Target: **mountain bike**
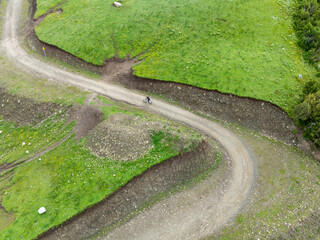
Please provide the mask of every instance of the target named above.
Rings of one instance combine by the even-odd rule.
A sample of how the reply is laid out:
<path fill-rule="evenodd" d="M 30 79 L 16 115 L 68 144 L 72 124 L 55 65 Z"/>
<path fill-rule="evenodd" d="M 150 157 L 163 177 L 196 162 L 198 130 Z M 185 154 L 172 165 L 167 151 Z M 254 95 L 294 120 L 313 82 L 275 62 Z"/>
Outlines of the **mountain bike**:
<path fill-rule="evenodd" d="M 147 97 L 142 101 L 145 103 L 153 104 L 152 103 L 152 102 L 150 98 L 148 97 Z"/>

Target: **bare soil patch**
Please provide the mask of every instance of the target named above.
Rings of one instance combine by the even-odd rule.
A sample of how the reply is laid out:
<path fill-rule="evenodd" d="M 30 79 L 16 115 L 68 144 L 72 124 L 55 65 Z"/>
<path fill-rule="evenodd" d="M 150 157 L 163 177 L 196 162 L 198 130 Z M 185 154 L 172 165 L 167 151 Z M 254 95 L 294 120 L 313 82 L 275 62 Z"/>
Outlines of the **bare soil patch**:
<path fill-rule="evenodd" d="M 22 97 L 9 93 L 4 89 L 0 87 L 0 115 L 6 120 L 14 122 L 20 125 L 34 125 L 42 121 L 51 116 L 58 111 L 65 110 L 66 107 L 53 103 L 45 102 L 37 102 L 33 99 Z"/>
<path fill-rule="evenodd" d="M 102 114 L 100 109 L 94 106 L 86 105 L 82 107 L 81 107 L 76 114 L 76 119 L 77 123 L 75 127 L 77 141 L 83 137 L 87 136 L 87 134 L 99 124 L 102 120 Z"/>
<path fill-rule="evenodd" d="M 87 138 L 87 147 L 98 156 L 114 160 L 128 161 L 132 161 L 141 157 L 149 151 L 153 145 L 151 134 L 154 132 L 164 132 L 166 135 L 167 141 L 170 141 L 167 136 L 179 136 L 179 142 L 181 152 L 187 147 L 188 141 L 188 136 L 184 133 L 178 133 L 172 130 L 164 130 L 165 123 L 150 121 L 150 119 L 144 119 L 140 116 L 130 115 L 119 113 L 111 116 L 106 120 L 101 123 L 94 129 L 90 132 Z"/>
<path fill-rule="evenodd" d="M 103 66 L 101 67 L 102 79 L 107 82 L 111 82 L 114 83 L 118 81 L 118 79 L 124 76 L 132 75 L 132 66 L 137 63 L 135 59 L 126 58 L 126 59 L 113 58 L 108 60 L 107 60 Z"/>
<path fill-rule="evenodd" d="M 89 135 L 87 139 L 87 145 L 90 150 L 100 157 L 105 157 L 113 160 L 130 161 L 138 158 L 147 153 L 151 146 L 150 130 L 155 128 L 153 126 L 159 124 L 142 121 L 140 117 L 136 116 L 120 114 L 116 114 L 99 124 Z"/>

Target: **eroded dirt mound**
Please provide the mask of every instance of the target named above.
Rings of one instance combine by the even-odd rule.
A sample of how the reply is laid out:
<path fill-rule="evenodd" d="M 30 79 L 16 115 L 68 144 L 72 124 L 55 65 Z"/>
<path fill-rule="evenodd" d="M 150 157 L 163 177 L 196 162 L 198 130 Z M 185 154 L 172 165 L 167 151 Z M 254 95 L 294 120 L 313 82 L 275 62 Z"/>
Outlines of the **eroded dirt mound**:
<path fill-rule="evenodd" d="M 105 64 L 101 67 L 102 79 L 107 82 L 117 82 L 119 78 L 128 77 L 132 76 L 132 66 L 137 63 L 134 59 L 123 59 L 123 60 L 115 58 L 112 58 L 105 62 Z"/>
<path fill-rule="evenodd" d="M 87 140 L 87 147 L 98 156 L 114 160 L 131 161 L 141 157 L 147 153 L 153 145 L 153 141 L 151 137 L 152 133 L 162 131 L 169 135 L 177 136 L 176 132 L 172 130 L 164 130 L 164 123 L 151 121 L 135 115 L 128 115 L 119 113 L 111 116 L 106 120 L 101 123 L 93 130 L 89 134 Z M 179 132 L 179 143 L 182 150 L 187 146 L 190 141 L 186 134 Z"/>
<path fill-rule="evenodd" d="M 38 123 L 60 111 L 64 111 L 66 107 L 57 104 L 46 102 L 37 102 L 32 99 L 22 97 L 8 93 L 4 88 L 0 88 L 0 115 L 6 120 L 10 121 L 15 122 L 20 125 L 33 125 Z"/>
<path fill-rule="evenodd" d="M 133 160 L 147 153 L 148 150 L 151 146 L 150 142 L 151 140 L 149 131 L 151 123 L 142 122 L 139 116 L 135 116 L 120 114 L 116 115 L 112 115 L 109 119 L 104 121 L 95 128 L 89 135 L 87 141 L 87 146 L 96 154 L 101 157 L 105 157 L 110 159 L 128 161 Z"/>
<path fill-rule="evenodd" d="M 93 129 L 102 121 L 102 114 L 100 109 L 96 107 L 88 105 L 86 105 L 78 110 L 76 118 L 77 123 L 75 128 L 77 141 L 78 140 L 85 136 Z"/>

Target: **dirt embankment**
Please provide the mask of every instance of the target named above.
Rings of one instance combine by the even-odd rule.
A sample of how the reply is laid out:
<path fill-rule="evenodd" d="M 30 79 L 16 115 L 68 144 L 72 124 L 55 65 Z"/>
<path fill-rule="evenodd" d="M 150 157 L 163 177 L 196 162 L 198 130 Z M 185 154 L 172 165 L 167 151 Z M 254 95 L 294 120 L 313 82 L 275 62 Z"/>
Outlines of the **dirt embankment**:
<path fill-rule="evenodd" d="M 0 88 L 0 115 L 6 120 L 14 122 L 20 125 L 32 125 L 36 124 L 53 115 L 57 111 L 62 108 L 58 104 L 50 103 L 39 103 L 32 99 L 22 97 L 8 93 L 4 88 Z"/>
<path fill-rule="evenodd" d="M 224 94 L 217 91 L 201 89 L 183 84 L 159 81 L 158 80 L 144 79 L 138 77 L 132 76 L 119 76 L 118 81 L 123 84 L 132 88 L 166 96 L 170 100 L 178 102 L 184 106 L 201 113 L 220 120 L 233 122 L 262 133 L 290 144 L 298 144 L 299 140 L 297 135 L 292 132 L 297 129 L 297 128 L 287 114 L 278 107 L 272 104 L 254 99 L 238 97 L 231 94 Z"/>
<path fill-rule="evenodd" d="M 96 235 L 97 233 L 106 231 L 120 221 L 131 216 L 140 209 L 145 207 L 173 189 L 178 185 L 184 183 L 204 172 L 209 168 L 217 165 L 215 151 L 210 143 L 203 141 L 193 152 L 187 152 L 152 167 L 147 171 L 134 179 L 122 188 L 98 204 L 86 210 L 70 220 L 62 224 L 59 228 L 51 230 L 41 235 L 38 239 L 87 239 Z"/>
<path fill-rule="evenodd" d="M 36 0 L 29 0 L 30 4 L 29 12 L 28 14 L 28 18 L 25 23 L 22 32 L 26 40 L 26 42 L 31 49 L 44 56 L 43 47 L 45 47 L 46 56 L 50 57 L 52 59 L 57 59 L 61 62 L 65 63 L 79 69 L 86 71 L 92 72 L 96 74 L 101 74 L 102 70 L 102 67 L 96 66 L 89 64 L 83 60 L 75 57 L 69 53 L 53 45 L 48 44 L 40 41 L 37 37 L 34 30 L 35 26 L 41 22 L 50 12 L 41 16 L 35 20 L 34 17 L 37 7 Z"/>

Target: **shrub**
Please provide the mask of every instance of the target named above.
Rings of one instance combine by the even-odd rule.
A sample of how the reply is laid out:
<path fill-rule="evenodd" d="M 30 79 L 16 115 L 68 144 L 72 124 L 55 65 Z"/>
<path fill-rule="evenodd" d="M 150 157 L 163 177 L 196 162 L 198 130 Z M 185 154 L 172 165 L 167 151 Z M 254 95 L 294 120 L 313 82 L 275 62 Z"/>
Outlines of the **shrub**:
<path fill-rule="evenodd" d="M 320 90 L 316 91 L 318 92 L 308 94 L 305 98 L 305 100 L 300 104 L 296 106 L 295 111 L 295 116 L 299 121 L 304 128 L 304 136 L 314 142 L 319 149 L 320 147 Z"/>
<path fill-rule="evenodd" d="M 300 104 L 296 106 L 295 111 L 295 116 L 298 120 L 303 121 L 305 121 L 309 119 L 311 114 L 311 109 L 310 105 L 306 102 L 305 101 Z"/>
<path fill-rule="evenodd" d="M 316 79 L 313 79 L 308 81 L 304 84 L 303 91 L 304 99 L 307 95 L 315 93 L 320 90 L 320 80 Z"/>
<path fill-rule="evenodd" d="M 306 53 L 305 56 L 307 60 L 314 64 L 318 63 L 320 61 L 320 57 L 319 52 L 320 54 L 320 3 L 316 0 L 298 0 L 295 9 L 293 16 L 293 24 L 297 34 L 298 38 L 298 43 L 301 48 L 305 50 Z"/>

